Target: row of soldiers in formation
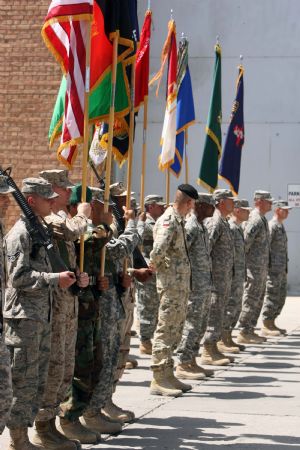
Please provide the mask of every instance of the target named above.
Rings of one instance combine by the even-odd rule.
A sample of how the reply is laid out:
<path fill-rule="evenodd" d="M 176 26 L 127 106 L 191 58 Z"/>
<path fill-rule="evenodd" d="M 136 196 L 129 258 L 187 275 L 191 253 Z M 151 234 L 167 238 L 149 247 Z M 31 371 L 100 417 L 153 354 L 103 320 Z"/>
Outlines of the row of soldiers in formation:
<path fill-rule="evenodd" d="M 22 216 L 4 238 L 2 226 L 0 236 L 4 243 L 0 248 L 1 287 L 3 307 L 3 338 L 0 343 L 2 377 L 0 403 L 0 432 L 7 424 L 11 439 L 9 449 L 22 450 L 41 448 L 66 450 L 80 448 L 81 443 L 97 443 L 101 433 L 118 433 L 122 428 L 122 424 L 134 420 L 134 412 L 124 410 L 113 403 L 112 397 L 128 359 L 135 296 L 140 327 L 140 352 L 152 355 L 152 371 L 151 394 L 177 396 L 192 388 L 178 379 L 199 379 L 212 375 L 213 371 L 198 366 L 196 359 L 199 353 L 200 341 L 204 339 L 202 362 L 207 365 L 225 365 L 234 360 L 229 354 L 243 350 L 243 344 L 261 343 L 266 339 L 253 333 L 264 300 L 264 335 L 272 336 L 284 333 L 273 323 L 283 307 L 286 294 L 287 240 L 282 222 L 287 216 L 289 207 L 285 201 L 275 203 L 275 214 L 269 226 L 264 215 L 271 209 L 273 200 L 268 192 L 257 191 L 254 198 L 255 206 L 249 217 L 249 203 L 233 198 L 229 190 L 218 190 L 212 195 L 199 193 L 190 185 L 179 185 L 173 206 L 166 207 L 161 196 L 151 195 L 145 198 L 146 212 L 137 217 L 133 198 L 131 210 L 125 207 L 127 193 L 120 182 L 111 186 L 111 199 L 123 209 L 127 227 L 120 230 L 111 212 L 104 212 L 104 192 L 98 188 L 87 189 L 87 203 L 80 203 L 81 185 L 72 185 L 65 170 L 47 170 L 40 173 L 40 177 L 23 180 L 22 190 L 27 202 L 35 213 L 51 231 L 56 250 L 68 270 L 56 272 L 45 250 L 30 232 L 26 219 Z M 8 194 L 12 190 L 4 177 L 0 177 L 0 212 L 6 211 Z M 132 254 L 138 245 L 142 250 L 149 268 L 134 268 Z M 78 265 L 80 249 L 79 238 L 84 233 L 84 272 L 79 272 Z M 241 328 L 237 345 L 232 340 L 231 333 L 239 319 Z M 106 251 L 104 276 L 100 276 L 100 254 L 104 246 Z M 34 425 L 34 434 L 31 443 L 28 437 L 28 428 Z M 175 374 L 173 356 L 175 350 L 179 359 Z"/>

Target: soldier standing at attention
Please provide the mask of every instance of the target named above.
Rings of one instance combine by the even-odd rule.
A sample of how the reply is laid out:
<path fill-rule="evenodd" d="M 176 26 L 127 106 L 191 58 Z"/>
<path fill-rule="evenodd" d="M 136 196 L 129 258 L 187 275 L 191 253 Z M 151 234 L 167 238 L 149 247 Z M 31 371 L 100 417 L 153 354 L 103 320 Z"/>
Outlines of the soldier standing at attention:
<path fill-rule="evenodd" d="M 139 347 L 141 354 L 152 355 L 152 340 L 158 319 L 159 299 L 156 287 L 156 278 L 154 273 L 152 277 L 147 283 L 141 283 L 136 281 L 137 314 L 140 325 L 140 347 Z M 142 242 L 143 255 L 147 263 L 149 264 L 150 253 L 153 247 L 153 229 L 158 218 L 163 214 L 165 205 L 161 196 L 155 195 L 148 195 L 145 199 L 145 203 L 146 216 L 145 227 L 143 235 L 143 244 Z"/>
<path fill-rule="evenodd" d="M 232 213 L 234 205 L 232 192 L 227 189 L 219 189 L 214 192 L 213 197 L 216 203 L 216 208 L 213 216 L 205 222 L 209 235 L 212 263 L 212 293 L 210 309 L 207 328 L 204 339 L 204 347 L 201 360 L 203 364 L 212 365 L 228 365 L 232 360 L 219 351 L 217 344 L 222 338 L 224 314 L 226 308 L 229 300 L 230 291 L 233 272 L 234 256 L 234 249 L 232 236 L 229 225 L 227 220 L 227 216 Z"/>
<path fill-rule="evenodd" d="M 268 223 L 264 215 L 272 209 L 273 198 L 269 192 L 259 190 L 254 192 L 254 201 L 255 207 L 250 214 L 249 219 L 244 228 L 244 233 L 246 257 L 247 277 L 243 298 L 242 311 L 239 319 L 240 325 L 240 332 L 237 339 L 238 343 L 243 344 L 262 343 L 267 339 L 257 335 L 254 331 L 262 308 L 268 271 L 270 262 L 270 237 Z"/>
<path fill-rule="evenodd" d="M 13 396 L 13 403 L 10 417 L 7 423 L 11 439 L 10 450 L 29 450 L 39 448 L 29 442 L 27 427 L 32 426 L 42 401 L 47 378 L 50 354 L 51 332 L 52 302 L 53 289 L 58 286 L 62 288 L 68 288 L 77 281 L 74 273 L 67 271 L 59 273 L 53 273 L 49 258 L 44 247 L 34 238 L 29 234 L 29 225 L 22 215 L 5 237 L 8 280 L 3 313 L 5 342 L 10 351 L 11 357 Z M 22 191 L 33 211 L 41 220 L 51 213 L 51 207 L 52 199 L 58 197 L 52 190 L 51 184 L 41 178 L 28 178 L 23 181 Z"/>
<path fill-rule="evenodd" d="M 290 208 L 287 201 L 278 200 L 273 203 L 274 209 L 274 216 L 269 223 L 270 241 L 271 266 L 268 273 L 264 302 L 262 313 L 263 319 L 263 327 L 262 331 L 265 336 L 278 336 L 286 333 L 286 330 L 281 329 L 276 326 L 275 321 L 281 312 L 285 303 L 287 291 L 288 254 L 288 243 L 286 231 L 283 222 L 288 218 Z"/>
<path fill-rule="evenodd" d="M 229 225 L 232 232 L 234 243 L 234 250 L 235 254 L 234 261 L 234 272 L 232 280 L 230 298 L 224 316 L 224 322 L 223 341 L 226 346 L 231 348 L 231 353 L 238 353 L 246 348 L 243 345 L 235 343 L 232 339 L 232 332 L 236 325 L 242 308 L 242 303 L 244 287 L 246 276 L 245 247 L 243 229 L 241 225 L 244 222 L 248 220 L 251 209 L 247 200 L 241 200 L 236 198 L 234 201 L 234 209 L 230 219 L 229 220 Z"/>
<path fill-rule="evenodd" d="M 180 342 L 186 315 L 186 311 L 191 283 L 191 271 L 184 226 L 185 222 L 184 218 L 194 208 L 195 202 L 198 198 L 198 194 L 195 188 L 188 184 L 182 184 L 177 189 L 173 206 L 168 207 L 164 214 L 157 221 L 154 228 L 154 242 L 153 249 L 150 255 L 150 267 L 156 270 L 157 284 L 157 290 L 160 297 L 158 324 L 154 336 L 152 351 L 152 363 L 153 379 L 151 383 L 151 394 L 178 397 L 184 391 L 190 390 L 191 386 L 180 382 L 174 375 L 172 353 Z"/>
<path fill-rule="evenodd" d="M 8 419 L 13 397 L 12 388 L 10 362 L 10 355 L 2 336 L 2 311 L 4 299 L 5 287 L 5 258 L 3 249 L 4 231 L 4 226 L 2 222 L 4 218 L 9 205 L 9 198 L 7 194 L 14 192 L 13 188 L 9 187 L 4 176 L 0 175 L 0 371 L 1 375 L 0 380 L 0 435 L 3 431 L 7 420 Z"/>
<path fill-rule="evenodd" d="M 203 223 L 203 220 L 213 215 L 215 202 L 211 194 L 199 193 L 199 200 L 196 200 L 194 211 L 187 220 L 185 227 L 187 238 L 187 244 L 190 258 L 193 284 L 189 299 L 186 321 L 184 326 L 182 338 L 177 351 L 180 363 L 176 369 L 176 377 L 184 379 L 192 379 L 197 380 L 213 375 L 213 371 L 204 369 L 196 364 L 196 360 L 200 347 L 200 343 L 205 333 L 211 298 L 212 280 L 211 262 L 208 232 Z"/>
<path fill-rule="evenodd" d="M 47 382 L 41 408 L 35 420 L 35 434 L 32 441 L 37 445 L 44 445 L 47 449 L 66 450 L 77 449 L 76 444 L 70 441 L 56 429 L 55 420 L 56 416 L 59 412 L 59 404 L 65 400 L 67 392 L 71 385 L 74 371 L 78 316 L 78 298 L 75 291 L 55 287 L 53 291 L 53 309 L 51 337 L 51 350 Z M 76 272 L 78 280 L 77 285 L 81 288 L 86 287 L 89 281 L 87 274 L 79 272 L 76 262 L 76 255 L 74 242 L 85 232 L 92 207 L 87 203 L 79 204 L 77 213 L 73 218 L 69 217 L 67 208 L 73 185 L 68 178 L 68 171 L 54 169 L 40 172 L 40 176 L 51 184 L 54 191 L 58 195 L 53 201 L 51 207 L 52 213 L 45 218 L 46 223 L 52 228 L 56 247 L 66 266 L 71 270 Z"/>

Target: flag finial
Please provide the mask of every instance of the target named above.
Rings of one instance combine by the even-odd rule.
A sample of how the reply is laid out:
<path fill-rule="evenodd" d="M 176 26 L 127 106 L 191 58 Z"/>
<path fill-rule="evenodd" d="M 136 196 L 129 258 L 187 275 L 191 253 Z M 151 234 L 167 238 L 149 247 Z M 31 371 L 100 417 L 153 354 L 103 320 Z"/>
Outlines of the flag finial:
<path fill-rule="evenodd" d="M 220 37 L 218 34 L 216 37 L 216 44 L 219 45 L 220 43 Z"/>
<path fill-rule="evenodd" d="M 240 60 L 242 64 L 244 58 L 242 54 L 240 54 Z"/>
<path fill-rule="evenodd" d="M 173 9 L 171 9 L 170 12 L 170 19 L 173 20 Z"/>

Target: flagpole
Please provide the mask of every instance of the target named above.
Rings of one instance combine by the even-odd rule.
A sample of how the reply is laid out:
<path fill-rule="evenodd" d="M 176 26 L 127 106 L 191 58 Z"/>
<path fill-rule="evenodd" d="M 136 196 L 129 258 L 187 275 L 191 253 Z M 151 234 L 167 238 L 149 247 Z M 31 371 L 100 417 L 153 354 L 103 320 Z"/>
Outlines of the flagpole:
<path fill-rule="evenodd" d="M 113 40 L 113 55 L 112 64 L 111 87 L 111 93 L 110 106 L 109 117 L 108 140 L 106 163 L 105 185 L 104 200 L 104 212 L 108 212 L 109 208 L 110 185 L 112 165 L 112 155 L 113 137 L 113 133 L 115 110 L 115 97 L 116 89 L 117 69 L 118 51 L 119 31 L 116 31 Z M 100 276 L 104 277 L 105 269 L 105 265 L 106 247 L 104 246 L 101 251 L 101 257 Z"/>
<path fill-rule="evenodd" d="M 189 167 L 187 151 L 188 145 L 188 129 L 186 129 L 184 133 L 185 145 L 185 179 L 185 183 L 189 183 Z"/>
<path fill-rule="evenodd" d="M 141 212 L 144 212 L 145 204 L 144 206 L 145 188 L 145 183 L 146 165 L 147 143 L 147 136 L 148 114 L 148 97 L 147 95 L 144 99 L 144 107 L 143 128 L 143 138 L 142 159 L 142 164 L 141 179 L 140 196 L 140 200 Z"/>
<path fill-rule="evenodd" d="M 90 82 L 90 67 L 91 45 L 91 30 L 92 22 L 89 20 L 87 24 L 87 34 L 86 57 L 85 87 L 84 102 L 84 139 L 82 161 L 82 188 L 81 201 L 86 203 L 87 174 L 88 155 L 89 143 L 89 104 Z M 80 240 L 80 262 L 79 266 L 82 273 L 84 269 L 84 235 L 81 235 Z"/>
<path fill-rule="evenodd" d="M 167 168 L 166 173 L 166 205 L 168 206 L 170 202 L 170 170 L 171 169 Z"/>

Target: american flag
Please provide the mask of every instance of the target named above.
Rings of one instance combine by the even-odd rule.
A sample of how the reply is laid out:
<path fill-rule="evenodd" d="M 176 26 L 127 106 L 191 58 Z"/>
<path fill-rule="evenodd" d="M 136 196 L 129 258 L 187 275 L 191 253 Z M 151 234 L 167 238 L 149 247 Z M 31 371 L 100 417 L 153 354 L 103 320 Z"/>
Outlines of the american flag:
<path fill-rule="evenodd" d="M 83 141 L 84 119 L 84 97 L 85 89 L 88 89 L 88 79 L 86 87 L 86 53 L 88 21 L 92 21 L 93 7 L 93 0 L 52 0 L 42 30 L 42 36 L 47 46 L 59 63 L 66 78 L 67 87 L 66 92 L 64 113 L 61 140 L 58 150 L 59 159 L 67 165 L 70 166 L 76 155 L 77 151 L 77 144 Z"/>

